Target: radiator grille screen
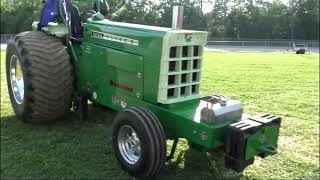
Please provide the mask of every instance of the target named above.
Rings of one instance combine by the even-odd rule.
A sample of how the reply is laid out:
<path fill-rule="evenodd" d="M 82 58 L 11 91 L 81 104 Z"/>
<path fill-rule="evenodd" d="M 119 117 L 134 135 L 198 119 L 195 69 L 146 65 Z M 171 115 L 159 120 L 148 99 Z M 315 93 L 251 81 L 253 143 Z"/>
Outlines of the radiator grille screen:
<path fill-rule="evenodd" d="M 192 95 L 199 94 L 200 72 L 202 57 L 198 55 L 200 55 L 199 50 L 202 47 L 196 46 L 176 46 L 170 48 L 169 62 L 167 67 L 169 71 L 168 76 L 168 84 L 167 97 L 168 99 L 173 98 L 178 98 Z"/>

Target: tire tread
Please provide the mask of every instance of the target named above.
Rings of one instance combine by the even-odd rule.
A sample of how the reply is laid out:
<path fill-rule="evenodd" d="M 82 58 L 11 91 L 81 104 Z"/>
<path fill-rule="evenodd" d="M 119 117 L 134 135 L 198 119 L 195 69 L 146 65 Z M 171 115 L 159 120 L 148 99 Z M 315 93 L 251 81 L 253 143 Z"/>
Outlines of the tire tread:
<path fill-rule="evenodd" d="M 66 47 L 62 44 L 61 40 L 53 36 L 50 36 L 40 31 L 33 32 L 32 30 L 28 32 L 23 32 L 16 35 L 8 44 L 14 44 L 17 48 L 18 52 L 22 59 L 22 65 L 25 72 L 25 107 L 23 113 L 23 120 L 29 122 L 45 122 L 54 120 L 63 116 L 70 110 L 74 88 L 73 87 L 73 83 L 74 79 L 73 74 L 73 68 Z"/>
<path fill-rule="evenodd" d="M 114 148 L 118 148 L 115 137 L 117 137 L 116 133 L 119 124 L 122 118 L 118 118 L 119 115 L 127 113 L 130 114 L 128 118 L 130 118 L 134 116 L 136 120 L 131 122 L 138 123 L 145 131 L 144 137 L 149 143 L 147 150 L 149 159 L 148 160 L 144 159 L 144 165 L 140 171 L 131 172 L 130 169 L 128 172 L 132 175 L 138 178 L 144 179 L 148 179 L 152 178 L 157 174 L 158 174 L 162 167 L 164 166 L 166 157 L 166 140 L 164 132 L 162 127 L 159 121 L 155 115 L 151 111 L 146 108 L 136 107 L 130 107 L 122 111 L 116 116 L 113 128 L 113 142 Z M 126 170 L 128 170 L 122 160 L 119 160 L 123 157 L 118 157 L 118 153 L 115 153 L 119 161 L 121 166 Z M 115 149 L 116 152 L 119 150 Z"/>

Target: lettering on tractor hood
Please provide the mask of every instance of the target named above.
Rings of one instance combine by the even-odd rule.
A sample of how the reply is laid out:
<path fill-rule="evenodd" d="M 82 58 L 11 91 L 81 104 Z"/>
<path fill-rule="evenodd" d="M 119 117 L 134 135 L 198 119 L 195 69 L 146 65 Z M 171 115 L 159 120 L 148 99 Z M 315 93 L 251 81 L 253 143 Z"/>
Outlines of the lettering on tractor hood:
<path fill-rule="evenodd" d="M 139 46 L 139 41 L 134 39 L 129 38 L 121 36 L 114 35 L 112 34 L 106 33 L 95 31 L 91 31 L 91 36 L 94 38 L 101 39 L 109 41 L 117 42 L 121 43 L 135 46 Z"/>
<path fill-rule="evenodd" d="M 111 79 L 110 84 L 111 86 L 124 90 L 129 92 L 133 92 L 133 88 L 126 85 L 121 84 L 113 81 Z"/>

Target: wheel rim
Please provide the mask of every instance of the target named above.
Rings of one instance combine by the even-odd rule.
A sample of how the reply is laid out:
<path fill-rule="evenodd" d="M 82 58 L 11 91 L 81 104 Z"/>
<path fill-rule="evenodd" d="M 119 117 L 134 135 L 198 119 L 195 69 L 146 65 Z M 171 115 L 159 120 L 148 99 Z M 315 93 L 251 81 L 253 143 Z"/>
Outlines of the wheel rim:
<path fill-rule="evenodd" d="M 22 70 L 19 59 L 16 55 L 12 55 L 10 61 L 10 81 L 13 95 L 15 100 L 18 104 L 22 104 L 24 97 L 24 82 Z"/>
<path fill-rule="evenodd" d="M 118 145 L 121 155 L 126 162 L 130 164 L 135 164 L 139 159 L 141 155 L 141 149 L 140 140 L 137 134 L 132 127 L 131 127 L 127 125 L 123 125 L 119 130 L 118 139 Z"/>

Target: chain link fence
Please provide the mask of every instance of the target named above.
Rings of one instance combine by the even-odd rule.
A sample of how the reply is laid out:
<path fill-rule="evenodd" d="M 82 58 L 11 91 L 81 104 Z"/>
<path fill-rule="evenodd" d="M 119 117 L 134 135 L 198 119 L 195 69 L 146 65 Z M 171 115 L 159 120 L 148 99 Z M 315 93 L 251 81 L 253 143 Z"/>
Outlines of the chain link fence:
<path fill-rule="evenodd" d="M 302 40 L 296 39 L 292 40 L 286 39 L 250 39 L 244 38 L 240 39 L 224 38 L 210 38 L 207 43 L 207 45 L 214 46 L 248 46 L 255 47 L 253 46 L 262 47 L 293 47 L 298 44 L 302 44 L 306 47 L 313 48 L 318 48 L 319 46 L 319 41 L 317 40 Z"/>
<path fill-rule="evenodd" d="M 292 40 L 286 39 L 255 39 L 241 38 L 237 39 L 231 38 L 209 38 L 207 43 L 207 47 L 210 47 L 222 49 L 228 49 L 241 48 L 246 49 L 244 48 L 269 49 L 275 49 L 290 50 L 299 45 L 303 45 L 305 48 L 313 50 L 318 50 L 319 53 L 319 40 L 302 40 L 296 39 Z M 14 34 L 1 34 L 1 44 L 5 44 Z"/>

